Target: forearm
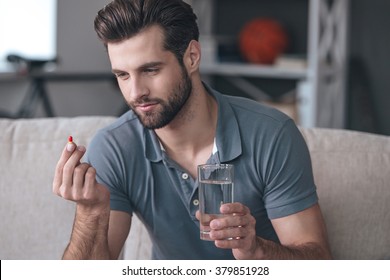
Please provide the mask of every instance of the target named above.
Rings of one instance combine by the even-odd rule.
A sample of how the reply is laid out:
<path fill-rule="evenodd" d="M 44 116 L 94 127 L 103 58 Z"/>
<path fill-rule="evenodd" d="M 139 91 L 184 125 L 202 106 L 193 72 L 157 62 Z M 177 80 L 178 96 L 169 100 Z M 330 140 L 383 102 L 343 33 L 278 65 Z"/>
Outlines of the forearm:
<path fill-rule="evenodd" d="M 110 257 L 108 242 L 108 234 L 109 216 L 110 214 L 109 209 L 96 213 L 92 213 L 80 208 L 82 207 L 77 207 L 75 220 L 74 223 L 70 242 L 65 251 L 62 259 L 80 259 L 109 259 Z"/>
<path fill-rule="evenodd" d="M 272 241 L 267 240 L 257 237 L 256 252 L 255 254 L 257 259 L 280 259 L 284 260 L 299 259 L 310 259 L 314 260 L 325 259 L 331 259 L 331 253 L 326 249 L 326 246 L 322 246 L 317 243 L 307 243 L 299 245 L 293 245 L 285 246 Z"/>

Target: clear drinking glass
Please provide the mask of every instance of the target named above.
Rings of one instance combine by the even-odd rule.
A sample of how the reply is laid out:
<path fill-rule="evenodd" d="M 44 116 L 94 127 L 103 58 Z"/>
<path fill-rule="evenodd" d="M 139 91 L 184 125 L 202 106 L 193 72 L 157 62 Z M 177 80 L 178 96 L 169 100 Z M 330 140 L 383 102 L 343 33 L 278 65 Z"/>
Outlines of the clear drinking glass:
<path fill-rule="evenodd" d="M 233 202 L 234 175 L 234 166 L 229 164 L 206 164 L 198 166 L 199 197 L 200 207 L 200 238 L 203 240 L 211 240 L 209 236 L 210 229 L 209 224 L 213 219 L 223 216 L 220 212 L 220 208 L 222 204 L 231 203 Z"/>

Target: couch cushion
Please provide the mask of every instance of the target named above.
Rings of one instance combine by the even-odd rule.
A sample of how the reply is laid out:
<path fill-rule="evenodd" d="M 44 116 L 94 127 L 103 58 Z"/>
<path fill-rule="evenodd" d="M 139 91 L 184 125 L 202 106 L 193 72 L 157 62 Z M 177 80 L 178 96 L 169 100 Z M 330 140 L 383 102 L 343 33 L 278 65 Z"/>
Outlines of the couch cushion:
<path fill-rule="evenodd" d="M 56 163 L 67 141 L 68 135 L 73 135 L 74 141 L 78 144 L 87 145 L 97 129 L 106 125 L 115 119 L 110 117 L 80 117 L 76 118 L 67 118 L 12 120 L 0 119 L 0 218 L 1 222 L 0 231 L 0 259 L 60 259 L 67 244 L 72 228 L 74 212 L 74 204 L 58 197 L 52 193 L 52 181 Z"/>
<path fill-rule="evenodd" d="M 332 251 L 335 259 L 382 259 L 390 257 L 390 137 L 353 131 L 315 128 L 316 129 L 301 129 L 309 147 L 313 165 L 313 169 L 321 206 L 326 222 Z"/>

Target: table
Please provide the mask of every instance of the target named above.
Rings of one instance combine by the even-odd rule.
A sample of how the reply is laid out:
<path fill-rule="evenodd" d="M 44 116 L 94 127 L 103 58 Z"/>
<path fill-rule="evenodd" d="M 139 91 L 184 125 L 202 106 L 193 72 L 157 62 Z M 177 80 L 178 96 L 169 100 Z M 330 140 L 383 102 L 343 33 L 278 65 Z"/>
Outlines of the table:
<path fill-rule="evenodd" d="M 20 81 L 29 80 L 29 86 L 26 94 L 16 113 L 0 112 L 0 117 L 13 118 L 28 118 L 33 117 L 33 114 L 39 102 L 42 102 L 44 111 L 47 117 L 54 117 L 55 115 L 46 87 L 46 82 L 81 82 L 88 81 L 92 82 L 96 81 L 109 80 L 116 84 L 115 76 L 109 72 L 59 72 L 55 71 L 51 72 L 38 71 L 29 73 L 21 74 L 7 71 L 0 74 L 0 80 L 11 80 Z"/>

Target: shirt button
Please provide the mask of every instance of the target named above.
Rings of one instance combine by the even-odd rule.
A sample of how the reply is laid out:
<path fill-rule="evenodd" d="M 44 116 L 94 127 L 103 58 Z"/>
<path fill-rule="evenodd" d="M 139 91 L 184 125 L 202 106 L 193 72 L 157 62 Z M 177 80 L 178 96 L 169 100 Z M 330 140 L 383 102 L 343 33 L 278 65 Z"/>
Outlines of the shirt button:
<path fill-rule="evenodd" d="M 194 199 L 193 202 L 194 205 L 197 206 L 199 205 L 199 200 L 198 199 Z"/>
<path fill-rule="evenodd" d="M 182 179 L 187 180 L 189 177 L 190 176 L 186 173 L 183 173 L 182 175 Z"/>

